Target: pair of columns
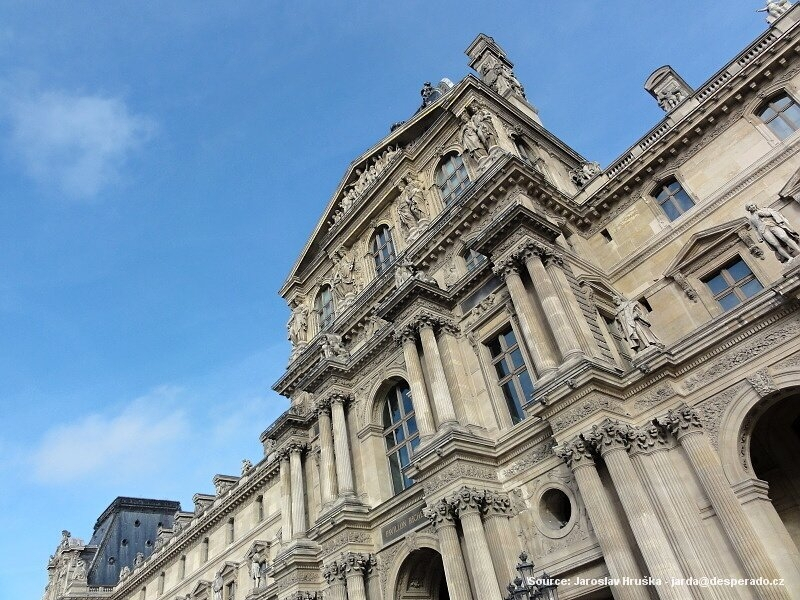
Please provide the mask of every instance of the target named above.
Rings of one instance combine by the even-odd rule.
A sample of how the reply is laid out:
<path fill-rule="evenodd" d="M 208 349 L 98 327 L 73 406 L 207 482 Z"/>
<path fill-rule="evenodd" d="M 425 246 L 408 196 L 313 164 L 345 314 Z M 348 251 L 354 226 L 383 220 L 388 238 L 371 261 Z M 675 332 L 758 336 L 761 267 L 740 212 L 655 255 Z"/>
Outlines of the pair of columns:
<path fill-rule="evenodd" d="M 541 377 L 556 369 L 559 364 L 586 354 L 594 354 L 592 346 L 593 338 L 562 269 L 563 259 L 537 244 L 528 241 L 506 258 L 495 261 L 494 272 L 504 280 L 519 320 L 519 325 L 528 347 L 537 375 Z M 523 266 L 527 269 L 547 327 L 556 346 L 554 354 L 546 334 L 539 325 L 539 319 L 520 275 Z"/>
<path fill-rule="evenodd" d="M 336 600 L 367 600 L 365 577 L 376 567 L 376 558 L 371 554 L 349 552 L 342 554 L 340 560 L 334 560 L 323 568 L 323 576 L 328 585 L 325 595 L 325 599 Z"/>
<path fill-rule="evenodd" d="M 498 600 L 502 599 L 501 588 L 513 579 L 513 566 L 515 562 L 515 537 L 510 527 L 511 505 L 507 496 L 486 490 L 480 491 L 473 488 L 464 487 L 452 496 L 444 498 L 424 509 L 424 513 L 434 526 L 439 540 L 449 594 L 452 600 Z M 469 556 L 475 591 L 473 597 L 457 530 L 457 520 L 461 523 L 465 545 Z"/>
<path fill-rule="evenodd" d="M 443 363 L 436 338 L 436 331 L 452 326 L 445 320 L 434 316 L 422 315 L 396 333 L 395 337 L 402 347 L 414 406 L 416 420 L 422 441 L 431 437 L 437 432 L 437 423 L 434 417 L 417 345 L 417 336 L 420 339 L 429 380 L 431 394 L 439 428 L 457 425 L 457 421 L 452 398 L 447 382 Z"/>
<path fill-rule="evenodd" d="M 334 393 L 318 403 L 316 408 L 320 430 L 319 436 L 320 442 L 320 480 L 321 498 L 323 506 L 328 505 L 336 499 L 355 496 L 354 480 L 348 430 L 345 413 L 345 405 L 351 398 L 348 394 Z"/>
<path fill-rule="evenodd" d="M 307 527 L 305 504 L 305 498 L 303 464 L 302 455 L 307 451 L 307 444 L 299 442 L 290 442 L 279 451 L 280 461 L 280 479 L 283 492 L 281 509 L 282 521 L 282 538 L 285 543 L 293 539 L 302 539 L 306 537 Z"/>
<path fill-rule="evenodd" d="M 717 559 L 716 551 L 701 533 L 703 526 L 697 509 L 680 484 L 679 478 L 668 454 L 669 446 L 664 433 L 670 432 L 685 451 L 749 578 L 779 579 L 779 575 L 724 475 L 721 464 L 693 410 L 684 406 L 654 423 L 637 429 L 608 418 L 584 434 L 561 446 L 557 452 L 572 469 L 612 578 L 643 578 L 633 551 L 625 538 L 624 528 L 600 479 L 594 460 L 595 453 L 600 455 L 605 463 L 629 525 L 650 576 L 663 582 L 655 590 L 663 600 L 692 600 L 692 591 L 704 600 L 724 600 L 729 590 L 713 586 L 708 588 L 669 585 L 672 579 L 727 576 Z M 651 596 L 643 586 L 621 586 L 612 586 L 615 598 L 626 600 L 647 600 Z M 755 586 L 756 595 L 763 600 L 790 600 L 788 590 L 781 586 Z"/>

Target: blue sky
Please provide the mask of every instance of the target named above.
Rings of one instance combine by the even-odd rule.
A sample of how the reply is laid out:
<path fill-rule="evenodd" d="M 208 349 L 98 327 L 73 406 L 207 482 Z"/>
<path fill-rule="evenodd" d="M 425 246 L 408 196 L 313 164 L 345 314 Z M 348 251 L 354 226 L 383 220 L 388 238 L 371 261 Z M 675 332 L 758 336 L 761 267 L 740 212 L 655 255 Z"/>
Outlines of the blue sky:
<path fill-rule="evenodd" d="M 0 9 L 0 393 L 5 418 L 0 434 L 0 580 L 8 597 L 39 598 L 46 580 L 46 562 L 64 528 L 88 540 L 96 517 L 117 494 L 175 499 L 190 509 L 193 492 L 211 492 L 214 473 L 238 473 L 242 458 L 260 459 L 259 433 L 287 406 L 270 388 L 285 366 L 289 348 L 284 328 L 288 312 L 276 292 L 350 161 L 418 108 L 422 82 L 462 78 L 468 71 L 464 49 L 480 31 L 493 36 L 506 51 L 546 127 L 585 156 L 606 166 L 660 119 L 662 112 L 641 87 L 652 70 L 669 63 L 692 85 L 698 86 L 766 28 L 760 2 L 635 1 L 380 2 L 334 3 L 312 2 L 37 2 L 1 0 Z"/>

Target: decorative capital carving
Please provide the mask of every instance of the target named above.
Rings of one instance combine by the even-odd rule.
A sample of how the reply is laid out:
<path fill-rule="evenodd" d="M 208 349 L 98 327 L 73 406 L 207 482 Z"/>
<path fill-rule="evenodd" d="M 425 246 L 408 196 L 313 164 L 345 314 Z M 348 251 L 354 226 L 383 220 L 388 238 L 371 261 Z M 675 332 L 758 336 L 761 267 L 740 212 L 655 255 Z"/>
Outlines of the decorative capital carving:
<path fill-rule="evenodd" d="M 413 324 L 409 324 L 400 329 L 395 331 L 393 334 L 394 339 L 399 346 L 409 342 L 416 344 L 417 334 L 417 329 Z"/>
<path fill-rule="evenodd" d="M 503 517 L 510 518 L 513 514 L 512 505 L 508 495 L 504 493 L 487 490 L 484 490 L 484 503 L 482 507 L 482 512 L 486 518 L 497 517 Z"/>
<path fill-rule="evenodd" d="M 667 447 L 666 430 L 655 422 L 651 422 L 638 428 L 633 431 L 633 435 L 634 449 L 640 452 L 649 452 Z"/>
<path fill-rule="evenodd" d="M 485 496 L 484 492 L 474 488 L 470 488 L 465 486 L 450 498 L 450 503 L 455 513 L 460 516 L 466 514 L 482 512 L 485 502 Z"/>
<path fill-rule="evenodd" d="M 366 575 L 371 568 L 370 563 L 370 555 L 361 553 L 348 552 L 342 554 L 340 562 L 340 569 L 344 570 L 345 576 L 348 577 L 362 577 Z"/>
<path fill-rule="evenodd" d="M 340 564 L 337 560 L 333 560 L 327 565 L 323 567 L 322 573 L 323 577 L 329 585 L 331 585 L 344 582 L 346 575 L 344 564 Z"/>
<path fill-rule="evenodd" d="M 445 499 L 441 499 L 428 507 L 422 509 L 425 517 L 429 519 L 434 528 L 438 530 L 443 527 L 455 526 L 455 515 L 454 515 L 450 504 Z"/>
<path fill-rule="evenodd" d="M 555 449 L 556 455 L 562 459 L 573 470 L 583 466 L 594 466 L 595 464 L 591 449 L 581 437 L 576 437 L 572 440 L 564 443 Z"/>
<path fill-rule="evenodd" d="M 703 427 L 698 415 L 695 410 L 684 404 L 675 409 L 668 411 L 666 415 L 660 419 L 658 419 L 658 423 L 664 427 L 679 440 L 683 436 L 690 433 L 702 433 Z"/>
<path fill-rule="evenodd" d="M 290 454 L 302 454 L 308 449 L 308 445 L 306 443 L 293 441 L 288 443 L 286 447 L 286 451 Z"/>
<path fill-rule="evenodd" d="M 334 392 L 328 396 L 329 401 L 332 407 L 335 404 L 340 404 L 343 406 L 352 400 L 352 395 L 347 393 L 341 392 Z"/>
<path fill-rule="evenodd" d="M 512 256 L 496 262 L 492 266 L 493 273 L 504 280 L 509 274 L 519 274 L 520 266 Z"/>
<path fill-rule="evenodd" d="M 599 424 L 593 425 L 591 431 L 583 435 L 586 442 L 593 446 L 597 452 L 602 455 L 610 451 L 618 449 L 628 450 L 634 437 L 633 430 L 627 425 L 611 419 L 606 418 Z"/>
<path fill-rule="evenodd" d="M 331 415 L 331 398 L 323 398 L 316 401 L 314 409 L 315 414 L 318 418 L 322 414 Z"/>

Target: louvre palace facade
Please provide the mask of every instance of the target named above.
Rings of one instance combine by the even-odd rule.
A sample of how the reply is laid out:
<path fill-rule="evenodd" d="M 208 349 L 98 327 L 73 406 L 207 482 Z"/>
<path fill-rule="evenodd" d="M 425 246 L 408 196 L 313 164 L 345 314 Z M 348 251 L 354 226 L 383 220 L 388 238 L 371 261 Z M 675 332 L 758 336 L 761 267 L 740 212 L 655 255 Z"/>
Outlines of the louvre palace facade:
<path fill-rule="evenodd" d="M 121 498 L 104 513 L 89 544 L 65 533 L 50 563 L 45 599 L 178 600 L 501 600 L 524 549 L 536 570 L 558 578 L 557 596 L 564 600 L 758 600 L 800 598 L 800 293 L 800 9 L 771 1 L 765 32 L 696 90 L 668 65 L 653 72 L 644 86 L 664 111 L 663 119 L 606 169 L 581 156 L 545 129 L 498 41 L 480 34 L 466 50 L 473 76 L 423 86 L 421 108 L 350 165 L 280 291 L 292 312 L 287 331 L 293 348 L 285 373 L 273 387 L 292 404 L 261 436 L 265 455 L 256 465 L 244 460 L 240 475 L 215 475 L 215 495 L 196 494 L 191 512 L 163 502 Z"/>

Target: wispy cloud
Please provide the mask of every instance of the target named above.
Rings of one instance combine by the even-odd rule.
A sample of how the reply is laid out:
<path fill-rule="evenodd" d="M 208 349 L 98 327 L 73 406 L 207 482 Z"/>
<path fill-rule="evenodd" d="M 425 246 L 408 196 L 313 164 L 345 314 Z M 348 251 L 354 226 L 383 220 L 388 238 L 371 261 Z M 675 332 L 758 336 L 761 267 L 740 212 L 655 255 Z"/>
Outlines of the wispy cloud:
<path fill-rule="evenodd" d="M 132 113 L 122 99 L 97 95 L 86 95 L 57 91 L 41 91 L 29 93 L 11 93 L 7 91 L 0 96 L 1 108 L 8 125 L 9 135 L 7 142 L 8 149 L 18 161 L 28 176 L 49 187 L 53 185 L 70 198 L 87 199 L 94 197 L 104 188 L 119 181 L 124 166 L 131 154 L 152 136 L 155 130 L 155 123 L 151 118 Z"/>
<path fill-rule="evenodd" d="M 137 399 L 117 414 L 90 414 L 70 423 L 60 424 L 46 432 L 32 456 L 34 478 L 43 483 L 72 483 L 92 477 L 101 476 L 114 478 L 114 473 L 126 477 L 156 471 L 162 467 L 158 458 L 188 434 L 188 426 L 184 413 L 178 409 L 169 409 L 180 392 L 177 388 L 161 387 Z"/>

